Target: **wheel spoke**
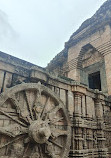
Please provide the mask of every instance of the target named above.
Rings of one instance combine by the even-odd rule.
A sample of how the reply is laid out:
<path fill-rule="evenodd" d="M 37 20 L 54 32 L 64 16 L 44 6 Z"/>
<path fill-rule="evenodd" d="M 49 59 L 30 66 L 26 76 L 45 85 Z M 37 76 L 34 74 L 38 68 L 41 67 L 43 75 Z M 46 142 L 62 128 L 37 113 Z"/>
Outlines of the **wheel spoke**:
<path fill-rule="evenodd" d="M 25 91 L 25 95 L 28 107 L 32 120 L 34 120 L 34 118 L 32 110 L 33 102 L 31 104 L 30 99 L 30 91 Z"/>
<path fill-rule="evenodd" d="M 47 153 L 51 158 L 55 158 L 55 152 L 54 154 L 53 144 L 50 142 L 45 143 L 47 144 L 47 149 L 48 153 Z"/>
<path fill-rule="evenodd" d="M 37 102 L 40 102 L 41 100 L 41 89 L 39 87 L 36 99 Z"/>
<path fill-rule="evenodd" d="M 10 100 L 14 105 L 17 111 L 17 113 L 20 113 L 21 109 L 20 111 L 19 103 L 15 97 L 14 95 L 9 98 Z"/>
<path fill-rule="evenodd" d="M 49 102 L 50 98 L 51 97 L 47 97 L 46 102 L 41 113 L 41 120 L 43 118 L 45 110 Z"/>
<path fill-rule="evenodd" d="M 56 114 L 61 108 L 59 105 L 57 106 L 50 111 L 50 113 Z"/>
<path fill-rule="evenodd" d="M 33 110 L 35 114 L 36 119 L 40 118 L 41 112 L 40 108 L 38 107 L 41 107 L 41 91 L 40 88 L 36 96 L 33 106 Z"/>
<path fill-rule="evenodd" d="M 31 142 L 29 142 L 26 147 L 25 151 L 24 151 L 23 156 L 23 158 L 28 150 L 30 143 Z"/>
<path fill-rule="evenodd" d="M 59 118 L 55 120 L 50 122 L 50 124 L 54 124 L 64 119 L 62 116 L 61 118 Z"/>
<path fill-rule="evenodd" d="M 40 145 L 38 145 L 38 149 L 40 154 L 40 158 L 43 158 L 42 150 Z"/>
<path fill-rule="evenodd" d="M 67 135 L 68 134 L 67 131 L 55 128 L 52 128 L 51 131 L 53 137 L 56 138 L 63 135 Z"/>
<path fill-rule="evenodd" d="M 57 106 L 54 108 L 47 114 L 50 120 L 50 121 L 54 121 L 53 120 L 57 113 L 61 108 L 60 106 Z"/>
<path fill-rule="evenodd" d="M 50 142 L 59 147 L 59 148 L 63 148 L 63 146 L 57 143 L 57 142 L 50 139 L 49 138 L 49 142 Z"/>
<path fill-rule="evenodd" d="M 17 112 L 18 113 L 20 118 L 21 118 L 28 123 L 31 123 L 31 119 L 27 111 L 22 109 L 20 109 L 20 104 L 15 97 L 16 96 L 13 96 L 9 98 L 14 105 L 15 105 Z"/>
<path fill-rule="evenodd" d="M 0 150 L 1 149 L 15 142 L 16 141 L 17 141 L 25 136 L 23 135 L 21 136 L 20 136 L 16 138 L 15 138 L 9 142 L 5 144 L 0 146 Z"/>
<path fill-rule="evenodd" d="M 22 134 L 28 133 L 28 129 L 21 126 L 22 125 L 15 124 L 10 125 L 5 127 L 0 127 L 0 133 L 4 134 L 11 137 L 15 137 Z"/>
<path fill-rule="evenodd" d="M 0 113 L 4 114 L 6 116 L 11 119 L 15 122 L 25 127 L 27 127 L 27 125 L 20 121 L 15 118 L 13 118 L 13 117 L 2 110 L 0 108 Z"/>
<path fill-rule="evenodd" d="M 43 158 L 41 147 L 39 144 L 37 145 L 35 145 L 31 154 L 31 157 L 36 158 Z"/>

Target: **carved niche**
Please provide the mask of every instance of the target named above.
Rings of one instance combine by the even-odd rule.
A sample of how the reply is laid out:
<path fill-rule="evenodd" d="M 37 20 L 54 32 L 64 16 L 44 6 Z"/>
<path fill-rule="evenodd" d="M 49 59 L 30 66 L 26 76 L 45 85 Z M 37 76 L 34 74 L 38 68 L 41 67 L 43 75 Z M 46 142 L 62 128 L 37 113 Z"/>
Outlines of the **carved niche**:
<path fill-rule="evenodd" d="M 18 85 L 8 89 L 8 90 L 1 94 L 0 99 L 0 157 L 3 158 L 67 158 L 70 148 L 70 141 L 71 133 L 69 117 L 68 116 L 63 103 L 51 90 L 44 86 L 39 83 L 25 83 Z"/>
<path fill-rule="evenodd" d="M 87 47 L 85 48 L 84 49 L 84 53 L 82 57 L 82 68 L 84 68 L 99 62 L 103 60 L 103 58 L 99 51 L 98 51 L 92 46 L 88 46 L 88 49 Z"/>

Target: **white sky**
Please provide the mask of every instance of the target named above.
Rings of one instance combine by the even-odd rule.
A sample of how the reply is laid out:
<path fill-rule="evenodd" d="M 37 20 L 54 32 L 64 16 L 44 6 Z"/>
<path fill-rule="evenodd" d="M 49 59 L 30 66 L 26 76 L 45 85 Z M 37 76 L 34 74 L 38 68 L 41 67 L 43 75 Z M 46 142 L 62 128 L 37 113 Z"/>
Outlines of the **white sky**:
<path fill-rule="evenodd" d="M 84 20 L 91 17 L 96 11 L 106 0 L 0 0 L 0 51 L 2 51 L 17 57 L 23 59 L 40 66 L 45 67 L 55 55 L 61 51 L 64 47 L 64 43 L 69 39 L 73 32 L 75 32 Z"/>

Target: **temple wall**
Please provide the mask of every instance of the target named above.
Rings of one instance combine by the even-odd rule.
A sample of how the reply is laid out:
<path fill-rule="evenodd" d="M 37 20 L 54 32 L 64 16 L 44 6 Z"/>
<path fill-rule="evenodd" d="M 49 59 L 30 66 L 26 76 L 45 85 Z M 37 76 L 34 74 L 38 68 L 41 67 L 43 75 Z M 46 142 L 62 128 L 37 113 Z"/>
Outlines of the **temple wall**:
<path fill-rule="evenodd" d="M 71 136 L 71 145 L 69 153 L 69 157 L 73 157 L 78 158 L 82 157 L 87 158 L 92 158 L 96 157 L 97 158 L 101 157 L 108 158 L 111 156 L 110 154 L 111 150 L 110 151 L 111 141 L 110 143 L 111 135 L 111 131 L 110 122 L 109 120 L 111 111 L 110 110 L 110 102 L 109 102 L 107 97 L 98 91 L 94 91 L 89 89 L 86 87 L 79 84 L 77 84 L 77 82 L 66 79 L 65 80 L 49 74 L 36 66 L 34 67 L 21 66 L 19 63 L 18 65 L 11 63 L 13 62 L 0 61 L 0 88 L 1 94 L 4 90 L 5 91 L 11 87 L 23 83 L 21 82 L 31 83 L 35 83 L 39 82 L 52 90 L 63 102 L 68 115 L 69 115 L 71 122 L 71 127 L 72 131 Z"/>
<path fill-rule="evenodd" d="M 78 85 L 79 84 L 73 82 L 73 81 L 69 83 L 68 81 L 64 82 L 65 80 L 64 81 L 58 78 L 53 78 L 50 76 L 47 81 L 47 78 L 45 74 L 44 78 L 38 74 L 38 70 L 34 69 L 36 70 L 32 70 L 31 77 L 31 78 L 35 79 L 34 78 L 38 79 L 38 75 L 40 80 L 43 78 L 45 79 L 45 85 L 46 85 L 54 91 L 61 99 L 64 103 L 71 120 L 72 132 L 72 139 L 71 144 L 70 157 L 85 157 L 91 158 L 96 157 L 98 158 L 99 156 L 104 157 L 109 157 L 110 149 L 108 149 L 110 144 L 109 139 L 105 139 L 108 137 L 110 138 L 110 130 L 107 131 L 107 130 L 102 127 L 106 128 L 106 124 L 108 126 L 107 122 L 105 125 L 104 119 L 104 116 L 105 118 L 108 110 L 110 114 L 110 103 L 108 100 L 108 98 L 98 91 L 92 91 L 88 89 L 84 86 Z"/>

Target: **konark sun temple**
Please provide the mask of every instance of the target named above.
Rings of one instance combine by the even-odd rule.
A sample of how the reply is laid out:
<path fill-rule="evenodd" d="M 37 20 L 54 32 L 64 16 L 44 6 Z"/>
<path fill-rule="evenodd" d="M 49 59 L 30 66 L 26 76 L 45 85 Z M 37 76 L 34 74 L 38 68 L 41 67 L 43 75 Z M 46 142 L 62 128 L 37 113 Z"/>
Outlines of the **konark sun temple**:
<path fill-rule="evenodd" d="M 82 23 L 82 24 L 77 31 L 73 33 L 68 42 L 66 42 L 63 50 L 50 62 L 46 68 L 42 68 L 33 64 L 4 53 L 0 51 L 0 131 L 0 158 L 76 158 L 111 158 L 111 0 L 107 0 L 91 18 Z"/>

